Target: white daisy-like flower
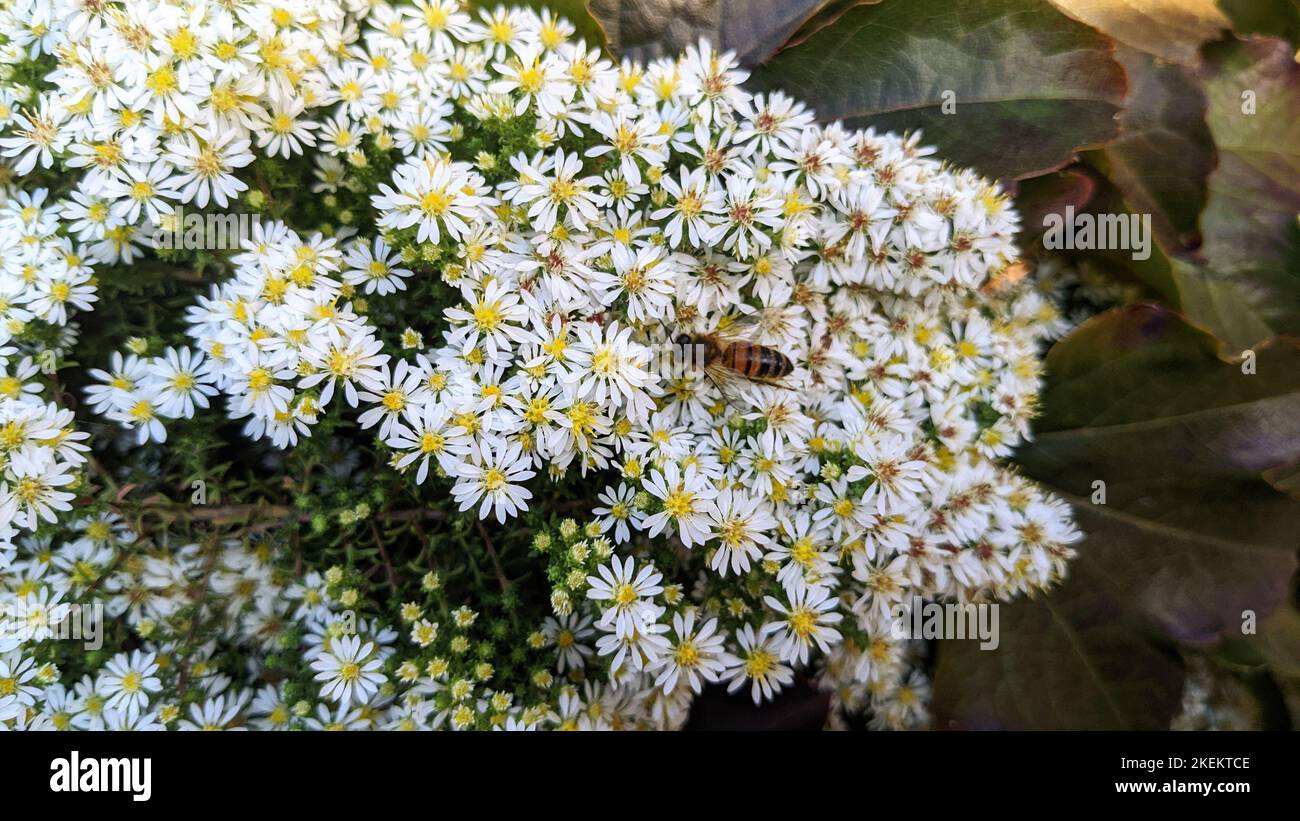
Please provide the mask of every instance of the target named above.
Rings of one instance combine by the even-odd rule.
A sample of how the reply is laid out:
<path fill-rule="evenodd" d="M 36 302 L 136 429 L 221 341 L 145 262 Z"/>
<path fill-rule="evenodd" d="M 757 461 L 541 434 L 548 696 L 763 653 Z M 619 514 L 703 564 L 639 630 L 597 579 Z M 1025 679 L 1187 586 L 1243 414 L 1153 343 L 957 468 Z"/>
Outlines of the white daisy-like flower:
<path fill-rule="evenodd" d="M 493 511 L 498 522 L 505 524 L 507 516 L 513 517 L 528 507 L 527 502 L 533 494 L 520 484 L 535 475 L 530 457 L 524 452 L 520 443 L 496 439 L 484 439 L 469 447 L 469 458 L 456 466 L 457 481 L 451 493 L 462 511 L 468 510 L 479 504 L 478 517 L 484 518 Z"/>
<path fill-rule="evenodd" d="M 315 680 L 322 683 L 320 696 L 343 705 L 367 703 L 378 691 L 387 678 L 380 670 L 382 661 L 373 642 L 362 643 L 360 636 L 343 636 L 332 641 L 312 663 L 312 669 L 316 671 Z"/>

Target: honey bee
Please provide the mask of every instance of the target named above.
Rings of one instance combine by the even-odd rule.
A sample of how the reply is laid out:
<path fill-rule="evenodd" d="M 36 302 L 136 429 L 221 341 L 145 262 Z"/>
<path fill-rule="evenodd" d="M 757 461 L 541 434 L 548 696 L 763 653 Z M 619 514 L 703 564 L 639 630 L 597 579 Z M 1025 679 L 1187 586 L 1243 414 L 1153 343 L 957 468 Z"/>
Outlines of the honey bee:
<path fill-rule="evenodd" d="M 724 394 L 734 394 L 743 380 L 789 390 L 784 380 L 794 371 L 794 364 L 790 358 L 775 348 L 748 340 L 738 329 L 698 334 L 680 334 L 675 341 L 680 347 L 693 346 L 697 354 L 693 360 Z"/>

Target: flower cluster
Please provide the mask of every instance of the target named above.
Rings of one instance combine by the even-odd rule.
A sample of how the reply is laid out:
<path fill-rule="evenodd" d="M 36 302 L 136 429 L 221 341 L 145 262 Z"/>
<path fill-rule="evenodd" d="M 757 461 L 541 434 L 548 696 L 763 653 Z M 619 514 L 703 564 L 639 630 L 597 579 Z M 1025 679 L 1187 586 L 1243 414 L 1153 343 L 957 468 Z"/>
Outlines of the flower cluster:
<path fill-rule="evenodd" d="M 227 207 L 249 186 L 236 173 L 254 160 L 254 146 L 269 155 L 288 156 L 315 145 L 318 123 L 299 119 L 305 110 L 336 102 L 346 91 L 346 80 L 336 73 L 337 57 L 355 37 L 354 23 L 336 2 L 249 4 L 37 0 L 7 4 L 0 16 L 6 64 L 29 60 L 49 72 L 40 77 L 49 87 L 40 91 L 21 85 L 0 92 L 0 155 L 10 159 L 18 175 L 59 165 L 79 178 L 66 206 L 78 241 L 91 242 L 102 260 L 129 262 L 151 243 L 153 232 L 167 227 L 176 205 Z"/>
<path fill-rule="evenodd" d="M 994 602 L 1049 587 L 1062 577 L 1078 536 L 1067 508 L 1004 465 L 1035 415 L 1042 344 L 1064 330 L 1051 283 L 1018 277 L 1015 210 L 996 184 L 934 158 L 918 138 L 824 124 L 781 92 L 751 95 L 733 58 L 702 42 L 679 57 L 615 65 L 551 14 L 504 8 L 469 13 L 450 0 L 420 0 L 410 5 L 101 3 L 72 10 L 6 45 L 32 59 L 58 57 L 49 92 L 28 94 L 0 143 L 21 174 L 56 163 L 85 169 L 62 212 L 70 232 L 109 262 L 131 261 L 129 237 L 147 220 L 158 224 L 178 204 L 257 207 L 266 197 L 245 182 L 266 155 L 310 157 L 314 193 L 354 203 L 323 229 L 265 220 L 226 262 L 231 276 L 196 300 L 186 319 L 191 345 L 172 339 L 159 356 L 117 355 L 86 394 L 92 410 L 134 430 L 136 444 L 163 443 L 168 419 L 188 419 L 219 395 L 246 437 L 292 452 L 327 419 L 374 433 L 381 470 L 415 493 L 450 496 L 492 551 L 483 518 L 510 527 L 551 515 L 547 488 L 579 475 L 590 484 L 583 527 L 569 519 L 533 538 L 534 558 L 547 563 L 549 614 L 539 613 L 515 646 L 504 645 L 519 604 L 501 578 L 508 619 L 446 596 L 434 572 L 419 582 L 421 600 L 382 601 L 373 610 L 402 621 L 405 639 L 383 621 L 339 618 L 368 602 L 355 567 L 304 568 L 279 545 L 155 545 L 104 584 L 147 650 L 114 658 L 103 672 L 21 704 L 50 717 L 76 702 L 74 725 L 106 726 L 83 707 L 100 698 L 114 726 L 679 727 L 704 684 L 721 683 L 762 703 L 803 677 L 831 690 L 845 715 L 870 708 L 873 727 L 923 726 L 927 685 L 912 642 L 894 629 L 915 600 Z M 16 310 L 62 324 L 51 298 L 15 274 Z M 253 659 L 236 679 L 206 663 L 231 646 Z M 39 2 L 9 7 L 0 31 L 30 31 Z M 76 464 L 76 440 L 42 425 L 37 439 L 58 438 L 64 460 Z M 26 440 L 15 439 L 14 482 L 29 476 Z M 90 306 L 69 272 L 58 301 Z M 186 645 L 195 620 L 213 622 L 201 648 Z M 49 238 L 47 256 L 72 259 L 69 241 Z M 431 301 L 436 326 L 411 325 Z"/>
<path fill-rule="evenodd" d="M 35 531 L 40 525 L 56 522 L 56 513 L 71 510 L 72 487 L 80 481 L 80 469 L 86 460 L 88 434 L 76 431 L 72 411 L 60 406 L 49 381 L 61 357 L 75 338 L 75 328 L 69 326 L 69 314 L 92 308 L 97 297 L 92 268 L 97 259 L 85 246 L 74 244 L 64 233 L 60 205 L 49 201 L 44 189 L 32 193 L 18 192 L 0 207 L 0 570 L 13 559 L 13 539 L 17 530 Z"/>

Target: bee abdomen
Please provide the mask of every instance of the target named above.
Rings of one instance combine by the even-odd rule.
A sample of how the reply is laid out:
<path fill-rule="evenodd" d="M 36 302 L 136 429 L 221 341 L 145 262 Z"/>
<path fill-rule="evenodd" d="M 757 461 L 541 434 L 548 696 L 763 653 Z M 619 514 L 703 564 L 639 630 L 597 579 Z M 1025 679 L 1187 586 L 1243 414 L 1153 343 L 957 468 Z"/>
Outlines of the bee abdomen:
<path fill-rule="evenodd" d="M 775 379 L 786 376 L 793 371 L 793 362 L 779 351 L 766 346 L 745 342 L 738 342 L 728 346 L 722 357 L 722 362 L 724 366 L 746 377 L 753 379 Z"/>

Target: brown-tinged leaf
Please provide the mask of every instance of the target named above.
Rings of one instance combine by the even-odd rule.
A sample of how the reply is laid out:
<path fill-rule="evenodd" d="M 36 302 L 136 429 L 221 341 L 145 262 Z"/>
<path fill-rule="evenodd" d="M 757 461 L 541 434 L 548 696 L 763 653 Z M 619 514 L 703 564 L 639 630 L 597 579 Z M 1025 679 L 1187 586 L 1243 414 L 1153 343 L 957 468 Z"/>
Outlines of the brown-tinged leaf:
<path fill-rule="evenodd" d="M 1200 44 L 1218 38 L 1223 31 L 1231 26 L 1228 17 L 1213 0 L 1049 0 L 1061 11 L 1126 45 L 1171 62 L 1187 64 L 1195 63 Z"/>
<path fill-rule="evenodd" d="M 1233 31 L 1240 35 L 1255 34 L 1284 38 L 1294 45 L 1300 45 L 1300 0 L 1219 0 L 1219 6 L 1229 18 Z"/>
<path fill-rule="evenodd" d="M 1209 328 L 1223 340 L 1225 354 L 1237 353 L 1277 334 L 1300 336 L 1300 157 L 1300 69 L 1289 43 L 1274 39 L 1229 40 L 1205 48 L 1205 62 L 1200 71 L 1207 102 L 1207 122 L 1217 147 L 1220 162 L 1208 181 L 1209 199 L 1201 218 L 1202 243 L 1198 260 L 1178 260 L 1174 267 L 1185 311 L 1192 320 Z"/>
<path fill-rule="evenodd" d="M 1139 248 L 1134 240 L 1129 243 L 1129 247 L 1096 249 L 1079 252 L 1065 252 L 1080 268 L 1104 274 L 1106 279 L 1131 282 L 1140 285 L 1151 298 L 1158 297 L 1163 303 L 1176 308 L 1180 307 L 1180 295 L 1173 274 L 1171 261 L 1154 237 L 1146 233 L 1146 221 L 1138 225 L 1143 233 L 1143 247 Z M 1088 166 L 1081 166 L 1081 171 L 1088 172 L 1093 184 L 1093 192 L 1086 206 L 1086 212 L 1096 217 L 1132 214 L 1132 211 L 1118 187 L 1110 179 Z M 1105 161 L 1100 151 L 1091 151 L 1084 156 L 1090 162 Z M 1152 219 L 1149 232 L 1154 235 L 1155 225 Z"/>
<path fill-rule="evenodd" d="M 1216 649 L 1218 655 L 1233 663 L 1249 667 L 1265 667 L 1276 676 L 1289 679 L 1300 679 L 1300 609 L 1291 602 L 1256 625 L 1256 634 L 1240 636 L 1226 641 Z"/>
<path fill-rule="evenodd" d="M 1200 244 L 1199 218 L 1206 202 L 1207 179 L 1217 162 L 1213 141 L 1205 121 L 1205 100 L 1197 84 L 1182 66 L 1162 62 L 1149 55 L 1129 48 L 1118 48 L 1116 55 L 1129 77 L 1129 94 L 1125 109 L 1120 115 L 1120 134 L 1101 150 L 1108 177 L 1121 191 L 1134 212 L 1151 215 L 1155 234 L 1169 254 L 1195 250 Z"/>
<path fill-rule="evenodd" d="M 1299 501 L 1300 501 L 1300 462 L 1294 464 L 1270 469 L 1263 474 L 1264 479 L 1276 489 Z"/>
<path fill-rule="evenodd" d="M 843 14 L 855 6 L 875 4 L 882 0 L 828 0 L 821 9 L 809 18 L 786 42 L 781 48 L 788 48 L 801 44 L 814 34 L 836 23 Z"/>
<path fill-rule="evenodd" d="M 1081 169 L 1072 167 L 1022 181 L 1017 186 L 1015 197 L 1016 207 L 1021 217 L 1021 231 L 1017 238 L 1017 245 L 1023 249 L 1038 241 L 1043 235 L 1045 228 L 1045 217 L 1049 214 L 1065 215 L 1067 208 L 1073 208 L 1076 213 L 1083 212 L 1097 187 L 1093 178 Z"/>

